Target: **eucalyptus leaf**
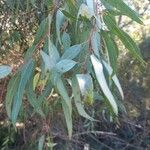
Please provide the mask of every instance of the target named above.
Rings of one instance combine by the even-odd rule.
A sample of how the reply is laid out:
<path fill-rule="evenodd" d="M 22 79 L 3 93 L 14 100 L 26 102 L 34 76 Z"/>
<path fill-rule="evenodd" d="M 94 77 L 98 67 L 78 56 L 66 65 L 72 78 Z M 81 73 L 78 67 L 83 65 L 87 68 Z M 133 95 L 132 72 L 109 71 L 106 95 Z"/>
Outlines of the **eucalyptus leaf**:
<path fill-rule="evenodd" d="M 28 81 L 31 76 L 34 66 L 34 61 L 32 59 L 26 64 L 25 64 L 24 68 L 21 73 L 21 76 L 20 81 L 18 86 L 17 91 L 15 94 L 13 104 L 11 115 L 11 119 L 14 125 L 16 123 L 17 119 L 22 103 L 22 101 L 24 93 L 25 88 Z"/>
<path fill-rule="evenodd" d="M 103 66 L 101 62 L 93 55 L 91 55 L 91 60 L 95 73 L 97 79 L 102 91 L 103 91 L 104 94 L 107 98 L 112 108 L 113 112 L 117 115 L 118 115 L 118 108 L 115 100 L 114 97 L 107 84 L 107 82 L 105 78 L 105 76 L 103 70 Z"/>
<path fill-rule="evenodd" d="M 73 58 L 77 57 L 81 50 L 81 45 L 77 44 L 79 45 L 75 45 L 71 47 L 70 47 L 67 49 L 66 50 L 62 56 L 61 59 L 75 59 Z"/>
<path fill-rule="evenodd" d="M 74 61 L 69 59 L 62 59 L 64 60 L 60 60 L 56 65 L 55 68 L 57 72 L 64 73 L 72 69 L 72 68 L 78 63 Z"/>
<path fill-rule="evenodd" d="M 74 79 L 73 77 L 71 84 L 72 82 L 72 87 L 73 93 L 75 104 L 79 114 L 85 118 L 90 120 L 93 121 L 95 120 L 91 117 L 85 112 L 84 105 L 81 100 L 80 93 L 80 91 L 77 79 L 76 78 L 75 76 Z"/>

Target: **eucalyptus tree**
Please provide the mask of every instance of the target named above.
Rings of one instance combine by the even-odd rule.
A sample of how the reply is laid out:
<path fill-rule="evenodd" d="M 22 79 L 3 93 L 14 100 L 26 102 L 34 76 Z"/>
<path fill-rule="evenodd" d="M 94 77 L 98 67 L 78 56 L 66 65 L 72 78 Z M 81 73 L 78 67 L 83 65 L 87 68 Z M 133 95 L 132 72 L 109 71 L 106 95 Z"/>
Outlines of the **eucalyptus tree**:
<path fill-rule="evenodd" d="M 141 20 L 137 13 L 133 10 L 122 0 L 75 0 L 59 0 L 55 1 L 49 0 L 45 0 L 42 4 L 35 0 L 29 1 L 18 0 L 19 4 L 13 1 L 12 10 L 17 7 L 19 11 L 36 9 L 38 14 L 43 13 L 38 8 L 38 6 L 44 9 L 44 14 L 38 27 L 34 40 L 24 55 L 24 63 L 12 77 L 9 83 L 5 102 L 7 113 L 14 126 L 18 119 L 19 113 L 23 108 L 23 101 L 25 96 L 29 104 L 33 107 L 35 112 L 39 114 L 42 118 L 46 118 L 47 114 L 43 108 L 43 103 L 48 100 L 51 103 L 61 103 L 68 131 L 69 139 L 72 135 L 73 123 L 73 110 L 77 110 L 78 114 L 87 119 L 94 122 L 98 121 L 86 111 L 88 106 L 92 106 L 95 102 L 100 101 L 103 103 L 103 110 L 104 115 L 108 115 L 114 121 L 118 116 L 119 112 L 124 111 L 122 101 L 124 98 L 123 92 L 117 76 L 117 59 L 119 54 L 119 50 L 115 40 L 119 39 L 122 43 L 130 52 L 137 59 L 144 64 L 139 49 L 129 34 L 122 30 L 117 23 L 117 16 L 124 15 L 136 22 L 142 24 Z M 22 7 L 22 5 L 27 7 Z"/>

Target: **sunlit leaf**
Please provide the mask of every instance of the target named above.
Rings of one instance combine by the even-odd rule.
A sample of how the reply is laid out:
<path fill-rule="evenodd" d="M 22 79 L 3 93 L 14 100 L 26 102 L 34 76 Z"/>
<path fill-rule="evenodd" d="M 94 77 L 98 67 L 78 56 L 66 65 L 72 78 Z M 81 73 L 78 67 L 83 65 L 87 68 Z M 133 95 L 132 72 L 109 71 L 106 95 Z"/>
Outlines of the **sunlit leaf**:
<path fill-rule="evenodd" d="M 91 55 L 91 60 L 95 73 L 96 77 L 101 88 L 101 89 L 107 98 L 113 110 L 116 115 L 118 114 L 118 108 L 113 95 L 110 90 L 107 84 L 104 74 L 103 70 L 103 66 L 101 62 L 93 55 Z"/>
<path fill-rule="evenodd" d="M 117 26 L 110 14 L 106 14 L 108 15 L 104 15 L 103 18 L 105 23 L 110 31 L 119 37 L 119 38 L 128 50 L 138 59 L 142 62 L 143 62 L 143 59 L 141 57 L 140 51 L 136 44 L 131 37 Z"/>
<path fill-rule="evenodd" d="M 115 73 L 112 77 L 112 79 L 117 87 L 122 97 L 123 100 L 124 98 L 124 96 L 122 88 L 118 79 Z M 112 67 L 108 65 L 110 64 L 107 64 L 104 60 L 103 63 L 105 67 L 108 71 L 110 76 L 113 74 L 113 69 L 111 68 Z"/>
<path fill-rule="evenodd" d="M 109 4 L 110 5 L 113 7 L 114 7 L 119 10 L 120 10 L 120 12 L 129 17 L 135 21 L 141 24 L 143 24 L 143 23 L 140 19 L 137 13 L 126 4 L 122 1 L 124 0 L 102 0 L 102 1 L 105 6 Z"/>

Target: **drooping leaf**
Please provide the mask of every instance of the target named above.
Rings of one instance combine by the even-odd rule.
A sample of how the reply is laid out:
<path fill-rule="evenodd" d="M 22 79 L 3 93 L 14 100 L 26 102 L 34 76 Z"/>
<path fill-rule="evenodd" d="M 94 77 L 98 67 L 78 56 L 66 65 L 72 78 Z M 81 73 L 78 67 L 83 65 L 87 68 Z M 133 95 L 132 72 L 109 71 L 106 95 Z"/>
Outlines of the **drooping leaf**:
<path fill-rule="evenodd" d="M 62 44 L 61 39 L 61 34 L 60 36 L 61 31 L 60 31 L 65 19 L 65 17 L 63 13 L 58 9 L 57 13 L 56 14 L 56 30 L 59 43 Z"/>
<path fill-rule="evenodd" d="M 45 116 L 41 108 L 41 106 L 36 96 L 36 95 L 33 90 L 33 85 L 32 84 L 34 83 L 32 83 L 28 85 L 27 90 L 27 97 L 30 104 L 34 109 L 36 113 L 37 112 L 39 114 L 44 118 Z"/>
<path fill-rule="evenodd" d="M 124 98 L 124 96 L 123 91 L 118 78 L 117 77 L 115 73 L 112 77 L 112 79 L 119 91 L 122 98 L 123 100 Z M 105 67 L 108 71 L 110 76 L 113 74 L 113 70 L 110 65 L 109 67 L 109 63 L 108 65 L 104 60 L 103 63 Z"/>
<path fill-rule="evenodd" d="M 140 19 L 137 13 L 126 4 L 122 1 L 124 0 L 102 0 L 102 2 L 105 6 L 108 5 L 106 6 L 110 5 L 118 10 L 125 15 L 129 17 L 135 21 L 141 24 L 143 24 L 143 23 Z"/>
<path fill-rule="evenodd" d="M 113 112 L 117 115 L 118 113 L 118 108 L 113 95 L 110 90 L 107 84 L 107 82 L 105 78 L 103 70 L 103 66 L 101 62 L 93 55 L 91 55 L 91 60 L 95 73 L 97 79 L 102 91 L 103 91 L 104 94 L 107 98 L 109 102 L 111 107 L 112 107 Z"/>
<path fill-rule="evenodd" d="M 77 79 L 76 78 L 75 76 L 72 80 L 72 87 L 74 99 L 77 110 L 79 114 L 85 118 L 90 120 L 93 121 L 94 121 L 94 119 L 88 115 L 85 111 L 84 106 L 82 103 L 80 93 L 80 91 Z"/>
<path fill-rule="evenodd" d="M 72 116 L 68 107 L 68 106 L 64 100 L 62 100 L 62 105 L 65 117 L 67 126 L 69 139 L 71 139 L 72 135 L 72 127 L 73 129 L 72 120 Z"/>
<path fill-rule="evenodd" d="M 22 100 L 24 92 L 24 90 L 29 79 L 32 73 L 34 65 L 34 61 L 31 59 L 23 68 L 21 72 L 21 76 L 20 81 L 18 86 L 17 91 L 15 94 L 13 104 L 11 116 L 11 121 L 12 119 L 13 124 L 15 124 L 20 110 L 22 104 Z"/>
<path fill-rule="evenodd" d="M 110 14 L 107 14 L 103 16 L 104 21 L 108 28 L 113 34 L 117 35 L 122 42 L 125 46 L 136 58 L 142 62 L 143 62 L 143 60 L 141 56 L 140 51 L 136 44 L 131 37 L 117 26 Z"/>
<path fill-rule="evenodd" d="M 73 58 L 78 57 L 76 56 L 80 53 L 81 49 L 81 45 L 77 44 L 79 45 L 75 45 L 71 47 L 70 47 L 67 49 L 66 50 L 62 56 L 61 59 L 75 59 Z"/>
<path fill-rule="evenodd" d="M 0 68 L 0 79 L 5 77 L 11 73 L 12 69 L 10 66 L 5 65 L 1 65 Z"/>
<path fill-rule="evenodd" d="M 10 79 L 9 83 L 8 83 L 6 96 L 5 103 L 6 111 L 9 118 L 11 117 L 12 105 L 13 100 L 14 96 L 17 91 L 17 89 L 19 82 L 20 75 L 18 74 L 16 75 Z"/>
<path fill-rule="evenodd" d="M 72 134 L 72 106 L 70 97 L 69 97 L 65 86 L 64 85 L 64 84 L 61 78 L 60 77 L 57 81 L 57 82 L 56 86 L 58 91 L 62 98 L 62 105 L 65 116 L 67 126 L 68 130 L 69 138 L 71 138 Z"/>
<path fill-rule="evenodd" d="M 101 32 L 105 43 L 107 48 L 108 53 L 109 61 L 112 67 L 114 72 L 116 72 L 117 68 L 117 59 L 118 55 L 117 54 L 117 49 L 118 51 L 116 44 L 115 43 L 111 38 L 108 32 L 103 31 Z"/>
<path fill-rule="evenodd" d="M 70 113 L 71 115 L 72 113 L 72 109 L 71 100 L 68 94 L 65 86 L 61 78 L 58 78 L 56 85 L 56 87 L 59 93 L 67 105 L 69 109 Z"/>
<path fill-rule="evenodd" d="M 45 18 L 41 23 L 37 32 L 35 36 L 34 45 L 35 45 L 41 40 L 48 30 L 48 18 Z"/>

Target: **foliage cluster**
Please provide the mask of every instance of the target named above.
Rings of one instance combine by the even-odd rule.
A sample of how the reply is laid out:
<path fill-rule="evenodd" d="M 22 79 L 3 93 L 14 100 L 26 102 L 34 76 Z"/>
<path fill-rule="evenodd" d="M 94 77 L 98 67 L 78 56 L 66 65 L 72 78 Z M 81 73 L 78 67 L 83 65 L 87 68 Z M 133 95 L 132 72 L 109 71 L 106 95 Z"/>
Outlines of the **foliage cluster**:
<path fill-rule="evenodd" d="M 117 16 L 124 15 L 136 22 L 142 24 L 142 22 L 136 12 L 134 11 L 121 0 L 105 0 L 97 1 L 81 0 L 75 1 L 71 0 L 61 1 L 60 0 L 54 1 L 50 0 L 44 1 L 23 1 L 21 0 L 17 1 L 11 0 L 9 1 L 1 1 L 3 10 L 10 8 L 10 12 L 4 14 L 10 17 L 2 16 L 7 28 L 8 21 L 13 24 L 13 30 L 11 30 L 9 26 L 9 32 L 13 31 L 11 34 L 7 32 L 1 27 L 3 37 L 7 38 L 8 35 L 10 40 L 8 43 L 3 42 L 7 40 L 2 38 L 2 45 L 1 47 L 5 49 L 9 46 L 13 46 L 14 43 L 27 43 L 27 47 L 20 49 L 25 49 L 29 47 L 24 55 L 24 63 L 12 77 L 8 85 L 5 104 L 7 113 L 14 126 L 16 126 L 17 120 L 24 120 L 20 116 L 20 112 L 30 115 L 32 111 L 40 115 L 43 120 L 47 120 L 49 116 L 50 110 L 63 109 L 64 117 L 67 126 L 69 139 L 71 138 L 73 130 L 73 121 L 74 115 L 71 114 L 77 112 L 83 117 L 87 119 L 91 122 L 98 121 L 94 119 L 91 112 L 87 110 L 88 107 L 92 108 L 95 102 L 100 102 L 103 107 L 101 107 L 101 114 L 110 121 L 116 120 L 119 112 L 125 111 L 121 101 L 124 97 L 122 89 L 116 74 L 117 74 L 117 59 L 119 54 L 119 50 L 116 43 L 116 38 L 118 38 L 134 57 L 138 59 L 140 63 L 144 63 L 141 57 L 140 50 L 129 35 L 119 27 L 117 20 Z M 39 139 L 39 149 L 42 149 L 46 133 Z M 24 20 L 22 26 L 16 24 L 21 20 L 20 13 L 28 23 L 27 27 Z M 25 37 L 33 37 L 37 26 L 38 28 L 33 42 L 31 43 L 32 39 L 27 42 Z M 25 110 L 24 101 L 27 101 L 33 109 Z M 39 22 L 33 20 L 32 16 L 30 21 L 28 15 L 35 15 Z M 26 30 L 31 30 L 33 35 L 26 35 Z M 7 73 L 1 75 L 2 77 L 11 71 L 7 68 Z M 21 36 L 22 31 L 24 36 Z M 49 147 L 54 146 L 49 144 Z"/>

